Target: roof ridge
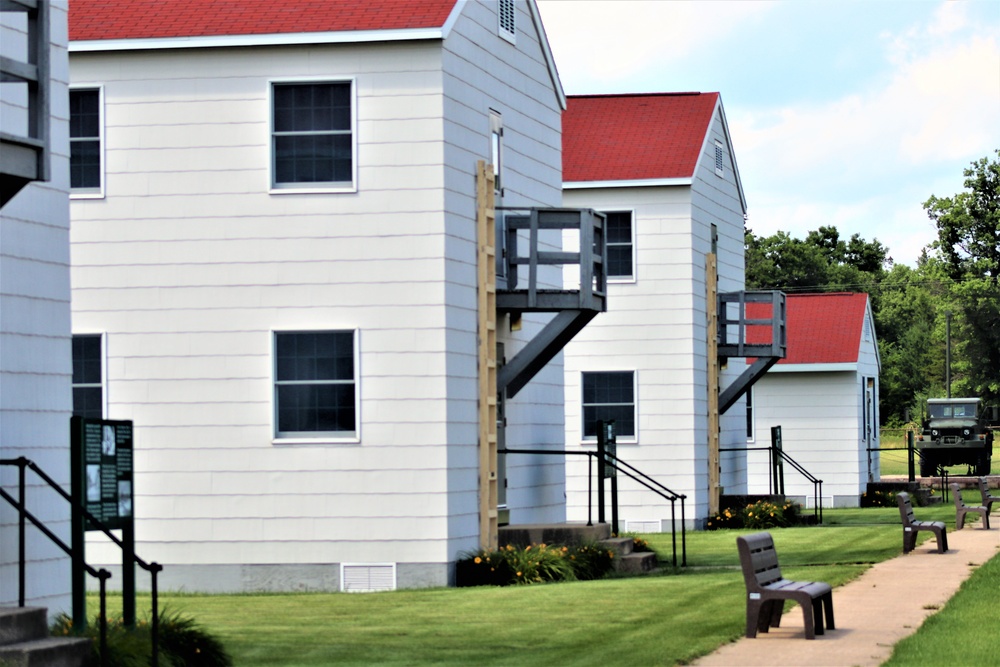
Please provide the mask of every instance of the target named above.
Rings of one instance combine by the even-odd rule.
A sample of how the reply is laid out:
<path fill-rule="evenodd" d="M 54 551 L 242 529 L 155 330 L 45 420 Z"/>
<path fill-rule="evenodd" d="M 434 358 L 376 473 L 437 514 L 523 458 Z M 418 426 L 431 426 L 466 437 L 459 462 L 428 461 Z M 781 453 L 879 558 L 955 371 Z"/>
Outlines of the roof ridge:
<path fill-rule="evenodd" d="M 567 98 L 578 99 L 620 98 L 653 97 L 676 97 L 689 96 L 712 95 L 718 95 L 719 93 L 715 91 L 706 92 L 692 91 L 684 92 L 653 92 L 631 93 L 612 93 L 590 94 L 567 95 Z"/>

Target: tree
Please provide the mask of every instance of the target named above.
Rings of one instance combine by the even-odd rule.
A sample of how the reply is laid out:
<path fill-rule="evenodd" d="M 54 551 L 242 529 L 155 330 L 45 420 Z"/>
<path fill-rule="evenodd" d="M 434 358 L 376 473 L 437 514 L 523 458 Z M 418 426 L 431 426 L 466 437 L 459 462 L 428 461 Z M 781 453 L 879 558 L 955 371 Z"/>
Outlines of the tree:
<path fill-rule="evenodd" d="M 944 314 L 946 310 L 949 281 L 944 274 L 939 261 L 926 258 L 914 269 L 902 264 L 894 266 L 879 286 L 878 308 L 873 310 L 881 363 L 880 386 L 880 412 L 883 424 L 896 426 L 917 420 L 928 396 L 943 395 L 945 373 Z"/>
<path fill-rule="evenodd" d="M 952 296 L 960 311 L 956 350 L 961 356 L 957 364 L 964 372 L 957 379 L 965 391 L 995 403 L 1000 396 L 1000 313 L 1000 150 L 996 150 L 996 160 L 985 158 L 975 161 L 964 171 L 966 191 L 947 198 L 930 197 L 923 206 L 938 228 L 938 240 L 934 244 L 953 282 Z"/>
<path fill-rule="evenodd" d="M 885 276 L 885 267 L 889 262 L 886 248 L 876 239 L 869 243 L 855 233 L 847 243 L 841 240 L 838 230 L 831 226 L 820 226 L 817 230 L 808 232 L 805 240 L 800 240 L 781 230 L 771 237 L 757 237 L 749 228 L 745 232 L 746 285 L 748 289 L 780 289 L 786 291 L 812 291 L 817 292 L 840 291 L 865 292 Z"/>

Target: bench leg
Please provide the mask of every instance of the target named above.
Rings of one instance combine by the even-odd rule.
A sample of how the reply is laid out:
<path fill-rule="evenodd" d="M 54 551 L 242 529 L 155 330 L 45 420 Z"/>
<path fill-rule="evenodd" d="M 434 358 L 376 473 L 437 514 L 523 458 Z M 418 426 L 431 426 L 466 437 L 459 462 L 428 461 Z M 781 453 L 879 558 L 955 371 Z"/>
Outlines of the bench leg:
<path fill-rule="evenodd" d="M 903 536 L 903 553 L 905 554 L 911 552 L 915 548 L 916 540 L 916 531 L 909 529 L 904 529 Z"/>
<path fill-rule="evenodd" d="M 982 515 L 983 515 L 984 528 L 988 530 L 990 529 L 990 524 L 989 511 L 988 509 L 983 511 Z"/>
<path fill-rule="evenodd" d="M 823 596 L 823 604 L 825 611 L 826 628 L 831 629 L 835 629 L 835 625 L 833 607 L 833 602 L 832 591 L 830 594 Z"/>
<path fill-rule="evenodd" d="M 938 531 L 935 531 L 937 539 L 939 553 L 944 553 L 948 551 L 948 545 L 946 528 L 942 528 Z"/>
<path fill-rule="evenodd" d="M 775 628 L 780 627 L 780 622 L 783 614 L 784 606 L 784 601 L 779 599 L 770 600 L 770 611 L 767 625 Z"/>
<path fill-rule="evenodd" d="M 963 530 L 965 521 L 965 516 L 966 512 L 963 510 L 958 510 L 956 517 L 956 530 Z"/>
<path fill-rule="evenodd" d="M 755 638 L 760 627 L 763 613 L 767 604 L 757 600 L 748 600 L 746 610 L 746 621 L 745 636 L 748 638 Z"/>
<path fill-rule="evenodd" d="M 814 618 L 816 614 L 816 610 L 812 600 L 804 604 L 800 603 L 803 612 L 805 632 L 805 637 L 807 640 L 814 639 L 817 632 L 814 622 Z M 820 622 L 822 615 L 820 611 Z M 822 634 L 821 629 L 819 634 Z"/>
<path fill-rule="evenodd" d="M 823 598 L 813 598 L 811 604 L 814 621 L 814 630 L 816 635 L 825 635 Z"/>

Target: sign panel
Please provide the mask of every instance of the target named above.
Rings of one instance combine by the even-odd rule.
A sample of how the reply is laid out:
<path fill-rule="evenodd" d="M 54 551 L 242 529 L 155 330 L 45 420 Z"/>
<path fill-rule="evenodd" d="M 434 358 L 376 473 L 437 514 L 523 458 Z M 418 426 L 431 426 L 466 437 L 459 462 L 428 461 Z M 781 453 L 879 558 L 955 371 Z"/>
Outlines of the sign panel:
<path fill-rule="evenodd" d="M 109 529 L 119 529 L 133 517 L 133 425 L 131 421 L 98 420 L 73 417 L 72 422 L 72 453 L 75 497 L 91 514 Z M 97 530 L 88 520 L 86 530 Z"/>

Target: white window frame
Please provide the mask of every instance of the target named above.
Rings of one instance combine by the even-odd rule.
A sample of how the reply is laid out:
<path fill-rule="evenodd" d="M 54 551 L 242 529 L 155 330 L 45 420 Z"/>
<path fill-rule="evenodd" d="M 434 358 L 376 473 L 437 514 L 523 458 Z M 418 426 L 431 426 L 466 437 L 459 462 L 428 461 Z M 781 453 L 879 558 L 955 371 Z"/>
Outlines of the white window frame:
<path fill-rule="evenodd" d="M 269 79 L 268 84 L 268 136 L 267 140 L 270 160 L 269 169 L 270 194 L 353 193 L 358 192 L 358 150 L 357 85 L 355 77 L 324 77 L 306 78 L 298 77 L 294 78 Z M 275 125 L 274 102 L 274 91 L 276 87 L 284 85 L 321 85 L 324 84 L 350 84 L 351 121 L 350 125 L 352 161 L 350 182 L 309 183 L 277 183 L 276 178 Z"/>
<path fill-rule="evenodd" d="M 637 255 L 636 215 L 634 209 L 618 208 L 616 209 L 608 209 L 600 211 L 606 215 L 613 213 L 627 213 L 630 215 L 631 253 L 631 275 L 613 276 L 608 273 L 607 280 L 610 283 L 637 283 Z M 619 244 L 611 244 L 607 239 L 607 233 L 605 237 L 607 245 L 621 245 Z"/>
<path fill-rule="evenodd" d="M 360 330 L 349 328 L 302 328 L 304 329 L 271 330 L 270 335 L 270 348 L 272 371 L 270 386 L 273 444 L 312 444 L 339 443 L 356 444 L 361 442 L 361 393 L 360 344 Z M 277 339 L 279 335 L 290 334 L 308 334 L 310 333 L 352 333 L 354 378 L 353 376 L 354 392 L 355 428 L 353 432 L 317 432 L 313 435 L 298 435 L 290 436 L 282 435 L 279 431 L 277 388 L 278 388 L 277 347 Z"/>
<path fill-rule="evenodd" d="M 98 99 L 98 154 L 100 162 L 99 171 L 99 187 L 70 188 L 70 199 L 103 199 L 105 195 L 105 178 L 106 170 L 105 137 L 106 133 L 105 120 L 104 86 L 95 84 L 81 84 L 68 87 L 70 92 L 96 91 Z M 93 141 L 93 138 L 78 137 L 75 141 Z M 69 137 L 70 149 L 70 155 L 72 155 L 72 144 L 75 138 Z"/>
<path fill-rule="evenodd" d="M 498 35 L 512 44 L 516 44 L 516 33 L 517 29 L 516 14 L 516 4 L 515 0 L 499 0 L 497 4 L 498 28 Z"/>
<path fill-rule="evenodd" d="M 100 406 L 102 419 L 107 418 L 108 411 L 107 388 L 107 377 L 106 334 L 102 332 L 76 332 L 71 335 L 71 346 L 74 339 L 86 337 L 99 339 L 100 370 L 101 376 L 100 383 L 97 384 L 101 390 L 101 397 Z M 80 388 L 95 387 L 95 383 L 82 383 L 78 384 L 72 381 L 71 375 L 71 385 L 72 389 Z M 76 414 L 74 410 L 71 409 L 72 414 Z M 73 361 L 71 353 L 71 362 Z"/>
<path fill-rule="evenodd" d="M 622 435 L 616 432 L 616 444 L 637 444 L 639 440 L 639 408 L 638 377 L 639 373 L 637 369 L 607 368 L 609 369 L 591 369 L 580 372 L 580 383 L 579 390 L 580 404 L 579 423 L 581 444 L 593 444 L 597 442 L 596 433 L 593 437 L 585 435 L 584 420 L 584 407 L 589 404 L 584 403 L 584 390 L 585 376 L 589 374 L 608 373 L 631 373 L 633 384 L 633 399 L 632 403 L 634 431 L 633 435 Z"/>

